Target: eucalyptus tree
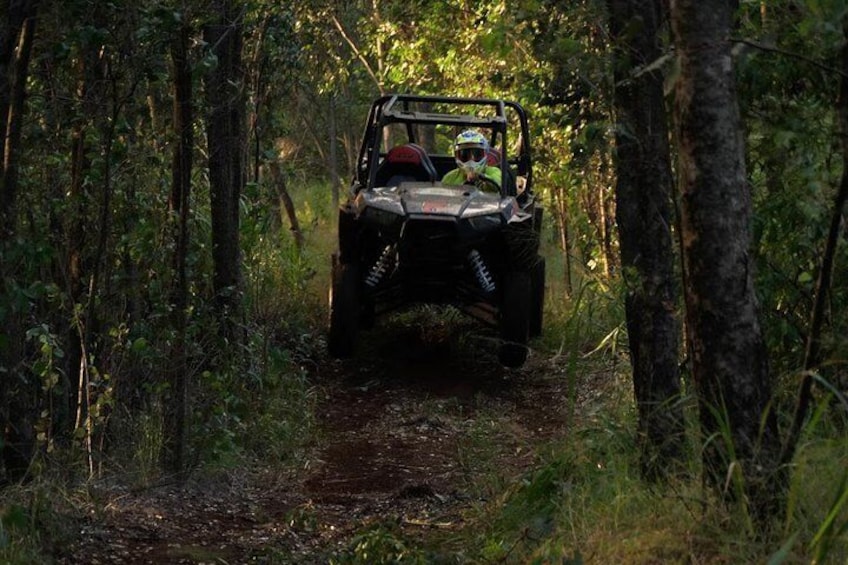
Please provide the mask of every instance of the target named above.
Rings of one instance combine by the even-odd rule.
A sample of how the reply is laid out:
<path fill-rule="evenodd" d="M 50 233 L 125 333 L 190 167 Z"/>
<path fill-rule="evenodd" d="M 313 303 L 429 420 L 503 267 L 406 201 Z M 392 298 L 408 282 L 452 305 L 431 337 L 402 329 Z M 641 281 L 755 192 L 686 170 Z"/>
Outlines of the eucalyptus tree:
<path fill-rule="evenodd" d="M 835 391 L 846 383 L 828 382 L 839 378 L 839 361 L 848 349 L 846 317 L 839 315 L 848 300 L 845 281 L 848 250 L 839 242 L 845 198 L 845 54 L 844 3 L 800 3 L 783 0 L 740 7 L 737 19 L 742 37 L 735 41 L 740 93 L 748 143 L 749 178 L 754 192 L 754 251 L 757 262 L 757 288 L 764 306 L 766 334 L 774 377 L 781 388 L 795 388 L 800 376 L 794 416 L 784 439 L 780 463 L 790 465 L 813 397 L 813 382 Z"/>
<path fill-rule="evenodd" d="M 704 477 L 720 493 L 730 476 L 734 489 L 729 492 L 747 499 L 756 516 L 765 517 L 771 513 L 785 485 L 778 466 L 780 446 L 775 412 L 770 409 L 772 390 L 768 359 L 754 287 L 754 258 L 751 252 L 752 200 L 745 167 L 745 148 L 737 98 L 729 37 L 734 15 L 733 3 L 722 0 L 677 0 L 671 3 L 671 19 L 680 71 L 675 83 L 675 118 L 679 155 L 681 235 L 688 341 L 699 404 L 700 425 L 705 443 L 703 451 Z"/>
<path fill-rule="evenodd" d="M 289 135 L 288 120 L 290 114 L 300 115 L 291 111 L 287 101 L 292 99 L 304 66 L 300 60 L 301 48 L 295 32 L 294 9 L 290 6 L 269 3 L 255 5 L 246 13 L 245 32 L 245 86 L 248 90 L 249 178 L 269 200 L 274 225 L 280 225 L 282 212 L 288 217 L 298 250 L 303 246 L 303 236 L 293 200 L 289 191 L 286 144 L 283 140 Z M 336 170 L 334 158 L 327 164 L 331 172 Z"/>
<path fill-rule="evenodd" d="M 798 402 L 789 434 L 784 444 L 781 462 L 787 464 L 791 461 L 795 453 L 802 429 L 813 401 L 812 388 L 816 372 L 820 370 L 824 359 L 824 340 L 822 334 L 831 291 L 837 247 L 839 242 L 843 224 L 843 216 L 848 196 L 848 40 L 848 14 L 842 14 L 843 43 L 840 69 L 841 73 L 839 94 L 835 104 L 838 117 L 838 132 L 841 139 L 842 161 L 842 173 L 838 189 L 834 198 L 834 204 L 816 285 L 815 298 L 812 309 L 803 364 L 804 371 L 799 392 Z"/>
<path fill-rule="evenodd" d="M 310 147 L 317 158 L 304 162 L 303 166 L 316 170 L 326 170 L 333 183 L 332 189 L 337 192 L 341 185 L 333 180 L 337 177 L 353 175 L 361 130 L 371 99 L 385 91 L 385 61 L 382 49 L 384 38 L 376 29 L 379 25 L 381 9 L 380 2 L 364 1 L 337 3 L 315 0 L 299 3 L 294 9 L 295 25 L 295 37 L 299 46 L 297 78 L 294 82 L 289 107 L 290 134 L 300 145 Z M 338 201 L 339 195 L 334 192 L 333 199 Z"/>
<path fill-rule="evenodd" d="M 28 84 L 33 95 L 28 101 L 33 117 L 15 134 L 6 138 L 20 144 L 19 163 L 27 190 L 19 192 L 20 206 L 9 225 L 19 226 L 15 244 L 23 261 L 14 263 L 4 249 L 4 265 L 13 268 L 16 291 L 7 303 L 27 314 L 17 329 L 14 344 L 21 343 L 21 356 L 15 365 L 21 376 L 8 382 L 29 383 L 7 397 L 26 404 L 27 417 L 13 428 L 33 439 L 39 429 L 38 447 L 50 448 L 81 436 L 90 464 L 95 433 L 103 433 L 105 426 L 92 423 L 92 410 L 102 414 L 107 380 L 116 358 L 110 329 L 120 326 L 122 308 L 115 305 L 125 297 L 115 272 L 113 240 L 119 171 L 128 163 L 127 109 L 133 106 L 141 72 L 132 32 L 138 10 L 124 9 L 121 18 L 111 18 L 113 12 L 128 7 L 81 1 L 61 5 L 46 3 L 39 4 L 39 32 L 31 45 L 34 63 Z M 14 3 L 18 8 L 28 3 Z"/>

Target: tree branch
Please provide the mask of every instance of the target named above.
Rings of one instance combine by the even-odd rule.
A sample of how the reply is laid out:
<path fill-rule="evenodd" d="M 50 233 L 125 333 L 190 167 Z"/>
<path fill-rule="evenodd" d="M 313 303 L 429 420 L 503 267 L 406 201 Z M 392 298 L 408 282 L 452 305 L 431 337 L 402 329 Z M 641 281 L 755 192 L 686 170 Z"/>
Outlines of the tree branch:
<path fill-rule="evenodd" d="M 369 75 L 375 83 L 380 93 L 383 94 L 383 86 L 367 60 L 355 43 L 349 36 L 344 28 L 335 15 L 333 15 L 332 20 L 342 37 L 348 44 L 356 56 L 360 61 Z"/>
<path fill-rule="evenodd" d="M 796 59 L 805 62 L 826 72 L 834 74 L 848 80 L 848 74 L 844 71 L 830 66 L 805 56 L 770 45 L 768 45 L 746 39 L 737 38 L 731 40 L 731 42 L 746 45 L 762 51 L 778 54 L 790 58 Z"/>

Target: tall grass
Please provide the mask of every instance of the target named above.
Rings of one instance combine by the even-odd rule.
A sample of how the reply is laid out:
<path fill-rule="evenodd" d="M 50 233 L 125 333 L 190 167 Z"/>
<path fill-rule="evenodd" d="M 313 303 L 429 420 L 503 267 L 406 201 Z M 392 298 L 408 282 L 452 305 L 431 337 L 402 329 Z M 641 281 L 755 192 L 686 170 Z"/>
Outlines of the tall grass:
<path fill-rule="evenodd" d="M 810 556 L 813 563 L 848 563 L 848 442 L 846 437 L 848 428 L 848 414 L 844 406 L 835 404 L 831 395 L 827 395 L 819 403 L 804 432 L 804 438 L 793 461 L 792 482 L 789 492 L 786 520 L 783 533 L 788 537 L 797 539 L 805 554 Z"/>
<path fill-rule="evenodd" d="M 515 479 L 502 492 L 468 512 L 468 524 L 461 532 L 433 537 L 423 545 L 445 562 L 482 563 L 741 563 L 845 563 L 848 558 L 848 515 L 847 500 L 848 451 L 844 431 L 808 429 L 806 442 L 794 464 L 790 497 L 793 501 L 786 517 L 775 517 L 775 529 L 752 536 L 744 505 L 717 500 L 701 483 L 697 461 L 691 461 L 689 472 L 665 483 L 649 484 L 640 478 L 633 406 L 601 398 L 596 406 L 584 406 L 585 414 L 565 439 L 540 451 L 542 462 L 532 471 Z M 580 370 L 593 371 L 590 361 L 583 361 Z"/>
<path fill-rule="evenodd" d="M 69 488 L 62 477 L 54 469 L 39 475 L 26 484 L 0 490 L 0 564 L 19 565 L 51 562 L 44 555 L 45 548 L 63 546 L 73 535 L 78 523 L 68 519 L 69 512 L 91 507 L 92 495 L 85 485 Z"/>

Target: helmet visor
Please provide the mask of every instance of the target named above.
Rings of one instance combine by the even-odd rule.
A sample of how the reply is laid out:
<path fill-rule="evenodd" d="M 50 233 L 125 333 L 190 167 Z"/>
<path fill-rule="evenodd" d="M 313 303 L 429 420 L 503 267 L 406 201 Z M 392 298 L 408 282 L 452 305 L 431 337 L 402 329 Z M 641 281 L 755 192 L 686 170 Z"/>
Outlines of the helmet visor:
<path fill-rule="evenodd" d="M 460 162 L 477 161 L 482 161 L 484 154 L 484 149 L 477 147 L 470 148 L 461 148 L 456 150 L 456 157 Z"/>

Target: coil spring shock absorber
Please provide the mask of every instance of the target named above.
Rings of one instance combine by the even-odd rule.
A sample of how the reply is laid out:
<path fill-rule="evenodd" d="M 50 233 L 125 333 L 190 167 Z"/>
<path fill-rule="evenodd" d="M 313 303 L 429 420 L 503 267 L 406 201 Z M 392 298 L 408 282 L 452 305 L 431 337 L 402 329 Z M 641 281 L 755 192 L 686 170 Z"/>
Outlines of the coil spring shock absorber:
<path fill-rule="evenodd" d="M 386 247 L 370 270 L 365 280 L 365 284 L 372 288 L 377 286 L 391 269 L 394 263 L 394 247 L 390 245 Z"/>
<path fill-rule="evenodd" d="M 489 293 L 495 290 L 495 283 L 493 278 L 480 253 L 475 248 L 469 252 L 468 259 L 472 268 L 472 270 L 479 285 L 483 291 Z"/>

